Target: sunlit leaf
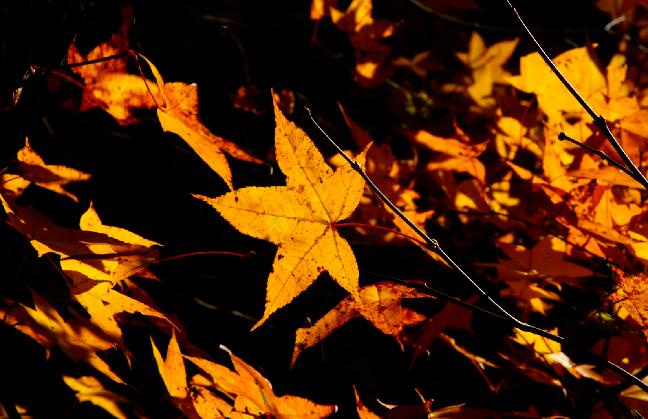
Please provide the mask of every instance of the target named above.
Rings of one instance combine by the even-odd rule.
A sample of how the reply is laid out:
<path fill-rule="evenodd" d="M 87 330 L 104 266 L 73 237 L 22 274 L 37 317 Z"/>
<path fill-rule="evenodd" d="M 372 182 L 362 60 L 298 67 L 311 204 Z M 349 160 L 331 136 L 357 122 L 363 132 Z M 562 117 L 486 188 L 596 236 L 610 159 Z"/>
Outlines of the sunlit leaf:
<path fill-rule="evenodd" d="M 351 248 L 335 229 L 335 223 L 351 215 L 360 200 L 364 185 L 363 180 L 348 163 L 334 171 L 327 165 L 318 149 L 302 130 L 285 118 L 275 105 L 276 125 L 275 136 L 277 161 L 286 178 L 287 187 L 251 187 L 240 189 L 217 198 L 197 197 L 211 205 L 238 230 L 253 237 L 273 242 L 279 246 L 268 281 L 265 311 L 263 317 L 253 328 L 260 326 L 274 312 L 289 303 L 315 281 L 322 272 L 327 271 L 339 285 L 358 298 L 358 268 Z M 364 165 L 364 153 L 356 157 L 359 164 Z"/>

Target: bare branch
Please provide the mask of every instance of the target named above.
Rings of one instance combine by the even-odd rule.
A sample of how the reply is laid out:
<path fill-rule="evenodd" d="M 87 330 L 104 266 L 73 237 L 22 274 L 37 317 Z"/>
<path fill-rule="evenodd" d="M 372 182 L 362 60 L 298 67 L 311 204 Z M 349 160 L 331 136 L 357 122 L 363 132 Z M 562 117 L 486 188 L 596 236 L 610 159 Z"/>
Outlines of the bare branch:
<path fill-rule="evenodd" d="M 589 115 L 592 119 L 595 126 L 604 134 L 608 141 L 620 157 L 627 168 L 634 174 L 633 178 L 637 179 L 644 188 L 648 191 L 648 180 L 632 161 L 611 131 L 605 119 L 602 115 L 598 115 L 560 71 L 549 57 L 525 23 L 510 0 L 505 0 L 508 4 L 518 21 L 530 39 L 545 62 L 556 76 Z"/>

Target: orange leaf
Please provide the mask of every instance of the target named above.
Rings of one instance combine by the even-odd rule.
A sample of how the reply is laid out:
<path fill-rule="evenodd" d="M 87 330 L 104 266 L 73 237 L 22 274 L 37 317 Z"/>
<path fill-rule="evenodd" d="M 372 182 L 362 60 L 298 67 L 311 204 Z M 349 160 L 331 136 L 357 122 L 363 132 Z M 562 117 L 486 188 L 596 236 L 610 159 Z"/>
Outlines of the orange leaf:
<path fill-rule="evenodd" d="M 162 319 L 172 324 L 170 320 L 163 314 L 157 310 L 133 298 L 119 292 L 111 288 L 111 284 L 105 282 L 99 284 L 84 292 L 72 295 L 83 306 L 91 317 L 90 320 L 96 325 L 105 333 L 113 338 L 115 342 L 120 342 L 122 333 L 115 315 L 125 312 L 133 314 L 138 313 L 145 316 L 153 317 Z"/>
<path fill-rule="evenodd" d="M 110 114 L 122 125 L 129 125 L 140 121 L 133 111 L 141 108 L 150 109 L 155 106 L 155 101 L 148 90 L 156 87 L 150 83 L 148 87 L 145 82 L 139 75 L 127 74 L 126 69 L 126 57 L 121 57 L 95 63 L 73 67 L 72 70 L 82 78 L 85 84 L 82 96 L 81 111 L 96 107 L 100 107 Z M 129 46 L 128 33 L 133 20 L 133 6 L 122 7 L 122 24 L 118 32 L 112 35 L 111 39 L 97 46 L 84 57 L 79 52 L 73 43 L 70 47 L 67 54 L 68 64 L 76 64 L 107 57 L 126 52 Z"/>
<path fill-rule="evenodd" d="M 359 396 L 356 388 L 354 386 L 354 391 L 356 402 L 356 410 L 360 419 L 378 419 L 381 417 L 368 409 L 362 402 Z"/>
<path fill-rule="evenodd" d="M 168 392 L 173 398 L 184 399 L 188 396 L 187 381 L 186 373 L 181 351 L 174 332 L 173 332 L 170 339 L 167 350 L 165 359 L 163 359 L 151 337 L 151 343 L 155 360 Z"/>
<path fill-rule="evenodd" d="M 24 146 L 18 153 L 17 157 L 20 164 L 21 172 L 22 176 L 28 180 L 42 187 L 67 197 L 78 203 L 78 198 L 63 188 L 67 183 L 82 181 L 90 179 L 91 175 L 75 169 L 59 165 L 47 165 L 31 146 L 27 137 Z"/>
<path fill-rule="evenodd" d="M 571 137 L 581 140 L 585 139 L 592 133 L 586 124 L 590 122 L 583 109 L 546 64 L 537 52 L 521 57 L 520 64 L 520 75 L 508 78 L 509 82 L 518 89 L 528 93 L 536 93 L 540 109 L 548 116 L 550 124 L 560 125 Z M 590 54 L 587 48 L 583 47 L 570 50 L 556 57 L 553 61 L 558 68 L 580 94 L 589 101 L 594 100 L 597 95 L 602 96 L 607 90 L 607 84 L 605 78 Z M 566 114 L 579 118 L 579 122 L 574 126 L 564 120 Z M 603 109 L 593 109 L 600 113 Z"/>
<path fill-rule="evenodd" d="M 126 403 L 129 401 L 122 396 L 105 389 L 101 383 L 97 378 L 90 376 L 84 376 L 76 378 L 69 376 L 63 376 L 63 380 L 71 389 L 75 391 L 76 398 L 81 402 L 89 402 L 101 408 L 113 416 L 118 419 L 126 419 L 127 417 L 117 403 Z"/>
<path fill-rule="evenodd" d="M 122 228 L 103 225 L 92 205 L 80 219 L 80 230 L 73 230 L 57 226 L 45 216 L 32 208 L 21 207 L 14 202 L 29 182 L 23 178 L 5 174 L 1 179 L 5 181 L 0 188 L 0 199 L 9 219 L 9 224 L 31 241 L 39 256 L 49 253 L 61 255 L 61 267 L 74 282 L 73 293 L 80 293 L 96 285 L 100 281 L 114 283 L 129 276 L 146 271 L 146 266 L 158 261 L 158 251 L 150 247 L 159 244 Z"/>
<path fill-rule="evenodd" d="M 510 58 L 518 42 L 517 38 L 510 41 L 502 41 L 487 47 L 481 37 L 477 32 L 473 32 L 470 40 L 468 52 L 456 54 L 459 59 L 472 70 L 473 83 L 468 87 L 468 92 L 471 97 L 479 106 L 486 107 L 495 105 L 495 100 L 492 98 L 493 84 L 503 82 L 505 77 L 509 75 L 502 67 Z"/>
<path fill-rule="evenodd" d="M 270 241 L 279 246 L 268 281 L 265 311 L 262 318 L 252 329 L 262 325 L 272 313 L 289 303 L 315 281 L 322 272 L 327 271 L 339 285 L 358 298 L 358 268 L 351 248 L 335 229 L 336 222 L 350 216 L 361 198 L 364 181 L 348 163 L 334 171 L 327 165 L 318 149 L 303 131 L 287 119 L 275 105 L 276 125 L 275 136 L 277 161 L 286 178 L 287 187 L 251 187 L 240 189 L 217 198 L 194 195 L 212 206 L 239 231 L 253 237 Z M 364 152 L 357 157 L 359 164 L 364 165 Z"/>
<path fill-rule="evenodd" d="M 645 336 L 648 337 L 648 284 L 645 275 L 629 275 L 617 268 L 613 268 L 616 275 L 617 281 L 615 292 L 608 297 L 615 305 L 619 310 L 618 315 L 623 318 L 629 317 L 634 322 L 640 326 Z"/>
<path fill-rule="evenodd" d="M 335 330 L 351 319 L 360 316 L 364 317 L 382 332 L 395 338 L 401 343 L 401 337 L 404 327 L 420 323 L 426 317 L 400 305 L 403 299 L 410 298 L 434 298 L 404 285 L 385 282 L 381 282 L 374 285 L 367 286 L 360 289 L 360 300 L 349 297 L 346 298 L 309 328 L 301 328 L 297 330 L 296 335 L 295 347 L 291 364 L 292 366 L 301 352 L 323 340 Z"/>
<path fill-rule="evenodd" d="M 248 154 L 235 144 L 210 132 L 199 120 L 198 97 L 198 89 L 196 84 L 189 84 L 177 82 L 171 83 L 165 83 L 160 73 L 150 60 L 140 55 L 147 63 L 151 69 L 164 99 L 163 103 L 158 103 L 157 115 L 163 130 L 175 133 L 182 138 L 207 165 L 225 181 L 229 188 L 233 189 L 231 172 L 227 161 L 223 153 L 224 152 L 235 158 L 254 163 L 262 163 L 262 160 Z"/>
<path fill-rule="evenodd" d="M 208 360 L 189 356 L 184 356 L 210 376 L 217 390 L 231 397 L 234 402 L 234 410 L 239 413 L 245 413 L 256 416 L 267 415 L 278 418 L 321 418 L 326 417 L 335 412 L 337 407 L 316 404 L 306 399 L 289 395 L 279 397 L 275 395 L 269 382 L 252 367 L 228 351 L 236 371 L 232 370 Z"/>
<path fill-rule="evenodd" d="M 74 320 L 65 320 L 60 315 L 46 300 L 34 292 L 32 292 L 35 309 L 21 305 L 31 319 L 42 328 L 43 332 L 53 339 L 57 344 L 71 359 L 87 363 L 114 381 L 123 384 L 122 380 L 113 372 L 108 364 L 97 355 L 97 351 L 103 351 L 113 347 L 113 343 L 102 333 L 82 319 Z"/>
<path fill-rule="evenodd" d="M 477 159 L 485 150 L 487 145 L 486 143 L 475 144 L 471 143 L 469 138 L 457 127 L 457 137 L 460 139 L 439 137 L 425 131 L 418 131 L 412 135 L 413 139 L 418 143 L 431 150 L 442 154 L 443 155 L 432 160 L 427 166 L 427 170 L 444 170 L 468 173 L 477 179 L 481 184 L 485 184 L 485 168 L 483 163 Z"/>

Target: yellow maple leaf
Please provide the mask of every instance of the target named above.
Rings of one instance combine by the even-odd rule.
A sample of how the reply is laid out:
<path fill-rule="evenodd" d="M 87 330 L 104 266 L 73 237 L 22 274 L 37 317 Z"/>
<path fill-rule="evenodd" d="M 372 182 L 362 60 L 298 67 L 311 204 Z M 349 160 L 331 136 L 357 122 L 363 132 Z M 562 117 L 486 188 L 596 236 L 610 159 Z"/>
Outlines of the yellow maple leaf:
<path fill-rule="evenodd" d="M 345 12 L 336 8 L 336 2 L 320 1 L 313 2 L 310 15 L 320 19 L 325 15 L 330 15 L 332 21 L 339 29 L 347 33 L 350 41 L 355 50 L 356 65 L 355 70 L 355 80 L 366 86 L 371 85 L 383 80 L 389 73 L 384 64 L 391 52 L 391 48 L 380 42 L 394 33 L 395 24 L 385 19 L 376 19 L 372 18 L 373 10 L 372 0 L 352 0 Z"/>
<path fill-rule="evenodd" d="M 174 332 L 170 338 L 165 359 L 163 358 L 151 337 L 151 343 L 155 360 L 160 374 L 171 397 L 175 398 L 184 399 L 188 396 L 187 381 L 186 373 L 182 356 L 179 345 Z"/>
<path fill-rule="evenodd" d="M 470 39 L 468 52 L 464 52 L 456 53 L 456 57 L 472 70 L 472 83 L 468 88 L 468 92 L 471 97 L 479 106 L 486 107 L 492 106 L 496 103 L 492 97 L 493 87 L 495 83 L 503 82 L 505 77 L 510 75 L 502 67 L 510 58 L 518 42 L 517 38 L 510 41 L 502 41 L 487 47 L 482 38 L 477 32 L 473 32 Z"/>
<path fill-rule="evenodd" d="M 403 285 L 386 282 L 382 282 L 359 289 L 360 301 L 347 297 L 320 319 L 311 327 L 298 329 L 296 333 L 296 339 L 291 366 L 302 351 L 317 344 L 346 322 L 360 315 L 368 320 L 383 333 L 395 337 L 402 347 L 401 334 L 405 326 L 409 326 L 422 322 L 426 317 L 400 305 L 403 299 L 412 298 L 434 298 L 429 295 Z"/>
<path fill-rule="evenodd" d="M 74 390 L 76 397 L 79 402 L 89 402 L 103 409 L 117 419 L 126 419 L 127 417 L 120 407 L 118 403 L 129 403 L 125 397 L 105 389 L 101 383 L 97 378 L 90 376 L 75 377 L 69 376 L 63 376 L 63 379 L 67 386 Z"/>
<path fill-rule="evenodd" d="M 245 414 L 256 417 L 266 415 L 276 418 L 326 418 L 337 410 L 336 406 L 317 404 L 307 399 L 290 395 L 276 396 L 269 381 L 251 366 L 224 348 L 228 352 L 235 370 L 230 369 L 206 359 L 190 356 L 184 356 L 211 377 L 215 389 L 229 397 L 234 401 L 234 410 L 229 417 L 249 417 Z"/>
<path fill-rule="evenodd" d="M 510 83 L 519 90 L 536 95 L 539 107 L 548 117 L 550 125 L 558 126 L 557 129 L 564 131 L 570 136 L 579 140 L 584 140 L 592 133 L 587 124 L 591 122 L 578 102 L 554 74 L 538 53 L 535 52 L 520 58 L 520 75 L 506 78 Z M 556 66 L 579 93 L 587 100 L 597 100 L 596 96 L 603 96 L 607 90 L 607 83 L 603 74 L 591 56 L 589 50 L 585 47 L 570 50 L 561 54 L 553 59 Z M 567 122 L 566 117 L 577 118 L 577 123 Z M 603 109 L 594 109 L 599 113 Z"/>
<path fill-rule="evenodd" d="M 154 76 L 162 98 L 157 104 L 157 114 L 163 130 L 175 133 L 182 138 L 207 165 L 225 181 L 229 188 L 233 190 L 232 181 L 232 174 L 224 152 L 237 159 L 255 163 L 262 163 L 261 160 L 249 154 L 233 143 L 219 136 L 212 133 L 201 123 L 198 113 L 198 88 L 196 84 L 188 84 L 179 82 L 165 83 L 160 73 L 150 60 L 140 55 L 148 64 Z"/>
<path fill-rule="evenodd" d="M 495 133 L 495 144 L 497 152 L 503 158 L 513 161 L 521 150 L 526 150 L 541 159 L 543 151 L 539 144 L 527 137 L 528 129 L 515 118 L 507 116 L 503 116 L 500 110 L 498 110 L 497 130 Z"/>
<path fill-rule="evenodd" d="M 112 288 L 112 284 L 108 282 L 103 282 L 81 293 L 72 294 L 73 296 L 86 310 L 90 316 L 90 321 L 97 326 L 117 343 L 121 343 L 122 331 L 116 318 L 116 314 L 123 313 L 140 314 L 146 316 L 162 319 L 172 324 L 170 320 L 162 313 L 146 304 L 120 292 Z"/>
<path fill-rule="evenodd" d="M 275 104 L 276 127 L 275 138 L 277 161 L 286 178 L 287 186 L 273 187 L 246 187 L 216 198 L 194 195 L 212 206 L 231 224 L 242 233 L 277 244 L 278 249 L 268 281 L 265 310 L 262 318 L 252 329 L 259 327 L 273 313 L 286 305 L 313 283 L 320 273 L 327 271 L 336 282 L 353 295 L 358 297 L 358 267 L 352 250 L 347 242 L 336 230 L 335 223 L 350 216 L 360 201 L 364 186 L 364 180 L 349 164 L 341 165 L 335 172 L 328 166 L 320 152 L 304 131 L 288 120 Z M 357 158 L 358 163 L 364 166 L 365 154 L 361 153 Z"/>
<path fill-rule="evenodd" d="M 97 352 L 106 350 L 114 347 L 113 343 L 99 330 L 84 319 L 73 320 L 64 318 L 45 299 L 32 291 L 32 297 L 34 304 L 34 309 L 20 304 L 30 319 L 40 326 L 42 333 L 53 339 L 63 352 L 67 354 L 73 360 L 85 362 L 93 367 L 114 381 L 123 384 L 122 380 L 115 374 L 107 363 L 98 356 Z"/>
<path fill-rule="evenodd" d="M 25 178 L 11 175 L 2 175 L 3 182 L 0 191 L 0 202 L 7 214 L 9 224 L 29 240 L 39 256 L 49 253 L 61 255 L 61 267 L 73 281 L 72 293 L 80 293 L 93 287 L 102 281 L 113 284 L 132 275 L 139 273 L 146 276 L 150 275 L 145 267 L 158 261 L 158 251 L 150 247 L 160 244 L 121 228 L 103 225 L 92 205 L 82 216 L 80 222 L 80 229 L 76 230 L 58 226 L 43 214 L 32 208 L 19 206 L 15 201 L 29 183 Z"/>
<path fill-rule="evenodd" d="M 208 378 L 200 374 L 195 374 L 190 381 L 190 387 L 192 390 L 190 393 L 195 411 L 200 418 L 236 417 L 237 412 L 233 412 L 233 406 L 225 400 L 215 394 L 210 388 L 212 384 Z"/>
<path fill-rule="evenodd" d="M 86 173 L 66 166 L 58 165 L 47 165 L 42 158 L 30 145 L 28 138 L 26 138 L 24 147 L 18 152 L 17 156 L 20 166 L 22 176 L 32 182 L 42 187 L 64 196 L 68 197 L 78 203 L 78 198 L 63 188 L 67 183 L 82 181 L 90 179 L 91 175 Z"/>
<path fill-rule="evenodd" d="M 223 416 L 228 410 L 229 405 L 223 400 L 214 395 L 211 398 L 207 393 L 210 391 L 204 391 L 198 390 L 195 395 L 190 389 L 187 382 L 187 375 L 184 363 L 184 359 L 178 342 L 176 338 L 175 332 L 173 332 L 169 341 L 165 358 L 163 358 L 152 338 L 150 339 L 155 361 L 166 388 L 174 403 L 183 413 L 187 418 L 214 417 Z M 204 416 L 199 413 L 201 412 L 205 413 L 210 411 L 215 413 L 210 416 Z M 196 408 L 200 406 L 200 412 Z M 206 390 L 202 386 L 201 389 Z M 220 408 L 225 407 L 225 410 Z"/>
<path fill-rule="evenodd" d="M 152 83 L 147 84 L 140 75 L 116 72 L 103 74 L 95 83 L 87 83 L 82 94 L 80 111 L 84 111 L 98 107 L 110 114 L 120 125 L 133 125 L 141 120 L 134 112 L 139 109 L 153 109 L 156 105 L 155 98 L 159 93 L 157 87 Z"/>
<path fill-rule="evenodd" d="M 486 149 L 487 143 L 473 143 L 470 139 L 459 127 L 455 127 L 456 131 L 456 138 L 448 138 L 440 137 L 426 131 L 417 131 L 411 135 L 414 141 L 428 149 L 443 154 L 431 160 L 426 167 L 427 170 L 444 170 L 468 173 L 477 179 L 481 184 L 485 184 L 486 170 L 483 163 L 478 158 Z"/>

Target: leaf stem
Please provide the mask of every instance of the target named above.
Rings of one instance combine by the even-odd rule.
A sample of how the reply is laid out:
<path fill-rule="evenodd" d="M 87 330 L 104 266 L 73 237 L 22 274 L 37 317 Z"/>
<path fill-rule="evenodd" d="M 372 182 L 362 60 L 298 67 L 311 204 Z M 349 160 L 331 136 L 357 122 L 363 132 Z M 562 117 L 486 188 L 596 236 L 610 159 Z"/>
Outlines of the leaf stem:
<path fill-rule="evenodd" d="M 508 4 L 514 15 L 530 39 L 545 62 L 556 76 L 593 120 L 593 123 L 606 138 L 619 156 L 629 171 L 633 173 L 636 180 L 648 191 L 648 180 L 632 161 L 611 131 L 606 120 L 602 115 L 598 115 L 587 102 L 571 84 L 552 61 L 527 26 L 513 5 L 510 0 L 505 0 Z"/>
<path fill-rule="evenodd" d="M 365 172 L 362 167 L 343 150 L 339 146 L 321 127 L 315 120 L 310 109 L 306 107 L 308 113 L 311 120 L 328 141 L 363 179 L 369 187 L 380 199 L 387 206 L 404 222 L 414 230 L 417 234 L 425 243 L 426 248 L 437 253 L 448 265 L 474 288 L 481 296 L 489 301 L 515 328 L 535 334 L 562 345 L 568 343 L 564 337 L 549 332 L 527 323 L 521 321 L 510 313 L 494 299 L 471 278 L 443 249 L 440 245 L 437 240 L 431 238 L 424 232 L 399 209 L 396 205 L 392 203 L 380 189 Z M 605 366 L 619 375 L 632 382 L 643 390 L 648 394 L 648 385 L 632 374 L 609 360 L 605 360 Z"/>
<path fill-rule="evenodd" d="M 163 258 L 159 259 L 159 263 L 168 262 L 196 256 L 224 255 L 233 256 L 242 258 L 246 258 L 255 255 L 255 252 L 240 253 L 228 251 L 198 251 L 194 252 L 189 252 Z"/>
<path fill-rule="evenodd" d="M 72 63 L 64 64 L 60 65 L 61 68 L 71 68 L 84 66 L 104 62 L 115 59 L 134 55 L 135 53 L 134 51 L 129 49 L 115 54 L 91 60 L 88 60 L 76 63 Z"/>
<path fill-rule="evenodd" d="M 36 65 L 31 65 L 30 68 L 31 74 L 35 74 L 36 72 L 40 72 L 43 74 L 49 73 L 61 78 L 83 89 L 85 88 L 85 84 L 80 82 L 64 73 L 61 72 L 54 69 L 50 69 Z"/>

